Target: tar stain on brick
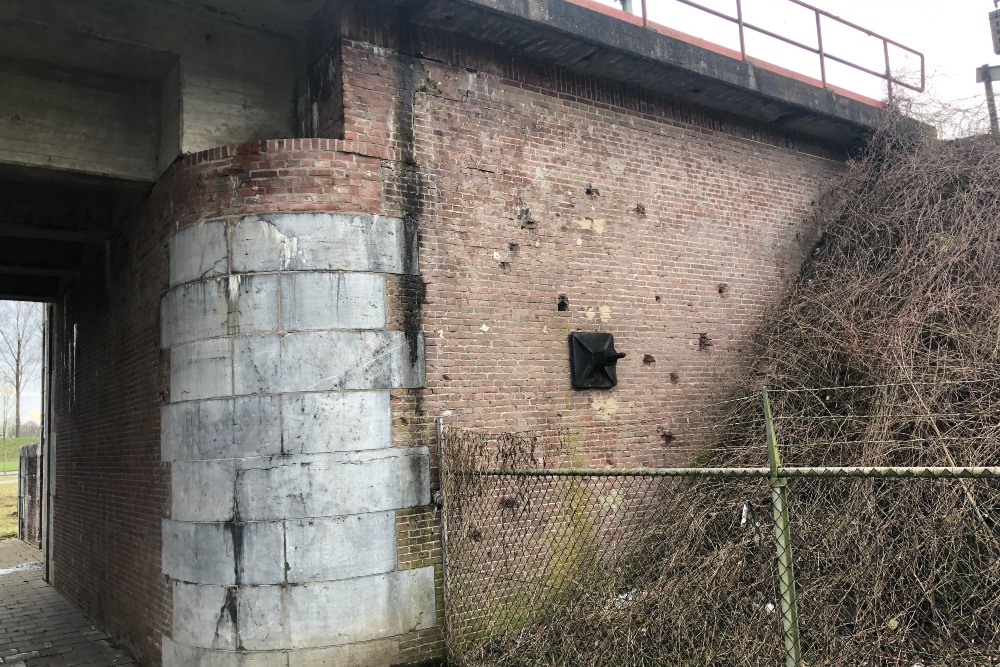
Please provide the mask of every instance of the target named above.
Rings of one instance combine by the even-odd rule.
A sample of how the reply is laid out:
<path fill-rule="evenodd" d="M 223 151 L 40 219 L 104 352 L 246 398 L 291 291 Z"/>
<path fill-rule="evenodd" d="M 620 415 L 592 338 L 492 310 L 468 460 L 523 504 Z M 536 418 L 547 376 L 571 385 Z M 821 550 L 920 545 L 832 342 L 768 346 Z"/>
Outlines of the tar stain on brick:
<path fill-rule="evenodd" d="M 422 177 L 414 154 L 413 109 L 416 77 L 414 71 L 419 62 L 412 55 L 416 29 L 412 24 L 409 4 L 400 9 L 399 54 L 396 60 L 396 73 L 399 84 L 399 93 L 395 100 L 395 122 L 399 158 L 393 171 L 394 186 L 399 198 L 399 204 L 404 222 L 404 267 L 405 275 L 402 280 L 403 331 L 408 344 L 410 364 L 416 364 L 419 359 L 419 335 L 421 330 L 422 308 L 426 295 L 426 285 L 420 276 L 414 260 L 419 246 L 419 226 L 423 211 L 422 193 L 423 187 Z M 425 72 L 423 79 L 429 78 Z"/>

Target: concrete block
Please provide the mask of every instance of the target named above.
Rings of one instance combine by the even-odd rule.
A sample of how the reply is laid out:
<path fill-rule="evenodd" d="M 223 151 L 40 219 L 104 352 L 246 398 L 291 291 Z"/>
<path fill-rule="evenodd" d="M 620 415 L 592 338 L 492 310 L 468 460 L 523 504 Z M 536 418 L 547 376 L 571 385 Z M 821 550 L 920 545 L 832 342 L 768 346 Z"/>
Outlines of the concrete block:
<path fill-rule="evenodd" d="M 288 569 L 288 581 L 295 583 L 328 581 L 389 572 L 396 568 L 396 536 L 394 511 L 332 518 L 288 521 L 286 525 L 286 546 Z"/>
<path fill-rule="evenodd" d="M 163 667 L 191 667 L 195 665 L 199 667 L 290 667 L 288 653 L 284 651 L 248 652 L 215 650 L 189 646 L 177 643 L 165 634 L 162 639 L 162 657 Z M 309 663 L 293 662 L 294 667 L 303 667 Z"/>
<path fill-rule="evenodd" d="M 399 641 L 395 639 L 382 639 L 362 643 L 313 649 L 294 649 L 289 652 L 290 665 L 297 667 L 392 667 L 402 664 L 403 658 L 399 650 Z"/>
<path fill-rule="evenodd" d="M 184 402 L 165 406 L 161 410 L 161 437 L 162 457 L 164 461 L 218 459 L 279 455 L 281 451 L 280 399 L 275 396 L 251 396 L 235 398 Z"/>
<path fill-rule="evenodd" d="M 173 579 L 190 583 L 213 584 L 280 584 L 285 581 L 284 526 L 281 522 L 227 523 L 187 523 L 163 520 L 163 550 L 162 563 L 163 573 Z"/>
<path fill-rule="evenodd" d="M 208 221 L 183 228 L 174 233 L 169 240 L 169 283 L 171 287 L 190 281 L 222 275 L 229 273 L 227 245 L 225 232 L 226 226 L 225 221 Z"/>
<path fill-rule="evenodd" d="M 239 631 L 240 593 L 236 587 L 216 586 L 174 582 L 172 598 L 173 602 L 173 612 L 172 637 L 179 643 L 202 648 L 227 649 L 231 650 L 239 647 Z"/>
<path fill-rule="evenodd" d="M 240 596 L 239 615 L 241 622 L 241 638 L 243 648 L 250 650 L 279 650 L 291 648 L 291 625 L 299 620 L 291 618 L 291 602 L 287 587 L 267 586 L 242 587 Z M 329 604 L 337 604 L 336 600 L 330 600 Z"/>
<path fill-rule="evenodd" d="M 315 584 L 292 585 L 286 588 L 266 587 L 251 587 L 242 589 L 240 599 L 241 638 L 245 648 L 309 648 L 351 644 L 390 637 L 435 626 L 436 619 L 433 567 Z"/>
<path fill-rule="evenodd" d="M 404 274 L 418 274 L 416 233 L 407 234 L 403 220 L 362 214 L 351 215 L 320 213 L 288 213 L 245 217 L 234 226 L 231 232 L 233 254 L 232 261 L 233 272 L 252 272 L 286 270 L 318 271 L 333 270 Z"/>
<path fill-rule="evenodd" d="M 234 344 L 234 387 L 237 394 L 308 392 L 341 389 L 422 388 L 424 381 L 423 336 L 418 334 L 413 341 L 401 332 L 387 331 L 324 331 L 291 333 L 283 336 L 249 336 L 236 338 Z"/>
<path fill-rule="evenodd" d="M 365 273 L 334 273 L 299 272 L 282 274 L 282 329 L 287 331 L 341 329 L 384 329 L 386 325 L 386 284 L 384 275 Z"/>
<path fill-rule="evenodd" d="M 228 309 L 228 334 L 233 335 L 278 331 L 279 305 L 278 275 L 245 275 L 235 274 L 223 280 Z"/>
<path fill-rule="evenodd" d="M 383 448 L 391 447 L 391 424 L 390 397 L 388 391 L 354 391 L 348 392 L 293 394 L 282 396 L 283 432 L 282 439 L 286 453 L 301 454 Z"/>
<path fill-rule="evenodd" d="M 428 452 L 426 448 L 395 448 L 391 449 L 304 456 L 292 456 L 241 461 L 236 483 L 236 496 L 241 518 L 248 521 L 265 521 L 302 518 L 331 517 L 384 511 L 429 504 L 430 500 Z"/>
<path fill-rule="evenodd" d="M 213 339 L 178 345 L 171 350 L 170 365 L 170 380 L 171 402 L 228 396 L 232 395 L 233 381 L 231 339 Z"/>
<path fill-rule="evenodd" d="M 166 294 L 161 301 L 161 343 L 163 347 L 171 347 L 180 343 L 238 334 L 273 332 L 278 330 L 278 277 L 274 275 L 234 275 L 225 277 L 199 281 L 178 286 Z"/>
<path fill-rule="evenodd" d="M 223 522 L 233 519 L 236 481 L 236 462 L 232 460 L 215 461 L 175 462 L 171 465 L 171 518 L 177 521 L 196 522 Z"/>
<path fill-rule="evenodd" d="M 265 335 L 263 336 L 241 336 L 233 339 L 234 359 L 234 386 L 236 395 L 240 395 L 281 392 L 283 368 L 281 356 L 282 352 L 281 337 L 276 335 Z"/>
<path fill-rule="evenodd" d="M 181 285 L 166 293 L 161 300 L 161 346 L 167 348 L 183 343 L 226 335 L 228 319 L 227 301 L 222 289 L 223 281 L 215 279 L 194 282 Z"/>

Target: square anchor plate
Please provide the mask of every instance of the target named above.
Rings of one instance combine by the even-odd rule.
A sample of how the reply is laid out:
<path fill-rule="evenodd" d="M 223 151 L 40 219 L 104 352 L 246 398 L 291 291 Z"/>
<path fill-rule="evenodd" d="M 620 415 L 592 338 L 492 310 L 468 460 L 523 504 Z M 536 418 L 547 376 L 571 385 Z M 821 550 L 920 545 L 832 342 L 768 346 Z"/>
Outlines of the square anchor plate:
<path fill-rule="evenodd" d="M 571 377 L 573 389 L 610 389 L 617 385 L 616 362 L 626 354 L 617 352 L 614 347 L 614 338 L 612 334 L 600 332 L 574 332 L 569 335 Z"/>

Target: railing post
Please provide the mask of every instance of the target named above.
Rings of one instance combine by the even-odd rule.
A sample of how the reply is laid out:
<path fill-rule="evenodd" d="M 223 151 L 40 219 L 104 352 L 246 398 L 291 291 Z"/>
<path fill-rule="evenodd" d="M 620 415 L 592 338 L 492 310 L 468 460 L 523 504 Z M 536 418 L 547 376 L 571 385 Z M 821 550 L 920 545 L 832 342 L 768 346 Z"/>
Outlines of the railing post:
<path fill-rule="evenodd" d="M 820 12 L 816 11 L 815 14 L 816 19 L 817 37 L 821 74 L 821 78 L 824 88 L 826 88 L 827 82 L 825 63 L 825 53 L 821 29 L 821 16 Z"/>
<path fill-rule="evenodd" d="M 648 15 L 647 0 L 641 0 L 642 18 L 644 27 L 648 27 Z"/>
<path fill-rule="evenodd" d="M 802 663 L 791 539 L 787 491 L 787 479 L 780 477 L 781 460 L 776 439 L 768 392 L 766 387 L 763 391 L 763 403 L 769 462 L 774 528 L 777 549 L 779 584 L 781 599 L 780 609 L 782 617 L 784 646 L 786 654 L 785 663 L 786 667 L 802 667 Z"/>
<path fill-rule="evenodd" d="M 441 513 L 441 533 L 440 540 L 442 556 L 442 602 L 444 606 L 444 626 L 441 630 L 447 634 L 448 622 L 449 597 L 448 584 L 448 528 L 446 499 L 444 495 L 446 486 L 445 481 L 446 473 L 445 458 L 443 450 L 444 446 L 443 417 L 435 417 L 435 431 L 438 461 L 438 490 L 437 495 L 434 499 L 436 505 Z"/>
<path fill-rule="evenodd" d="M 890 64 L 889 45 L 887 41 L 883 38 L 883 42 L 887 88 L 887 98 L 890 105 L 893 101 L 893 81 Z"/>
<path fill-rule="evenodd" d="M 744 21 L 742 9 L 742 0 L 736 0 L 738 29 L 739 30 L 740 50 L 743 60 L 746 60 L 746 51 L 745 38 Z"/>

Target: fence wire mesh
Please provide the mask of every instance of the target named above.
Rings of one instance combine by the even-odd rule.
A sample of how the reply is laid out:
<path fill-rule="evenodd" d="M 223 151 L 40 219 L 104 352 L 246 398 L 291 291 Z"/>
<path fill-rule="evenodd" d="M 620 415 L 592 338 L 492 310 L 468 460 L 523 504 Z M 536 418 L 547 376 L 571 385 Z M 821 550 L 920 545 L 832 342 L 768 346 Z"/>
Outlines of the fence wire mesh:
<path fill-rule="evenodd" d="M 445 428 L 443 438 L 442 488 L 445 499 L 447 630 L 451 660 L 462 666 L 607 665 L 834 666 L 1000 665 L 1000 470 L 995 465 L 997 427 L 979 412 L 932 416 L 911 399 L 892 412 L 908 426 L 872 443 L 872 416 L 856 412 L 837 415 L 827 391 L 772 392 L 774 444 L 769 457 L 768 424 L 759 396 L 645 428 L 651 444 L 677 447 L 676 466 L 628 470 L 571 468 L 572 456 L 558 456 L 541 433 L 493 433 Z M 825 407 L 794 421 L 787 411 L 813 404 Z M 586 442 L 586 428 L 571 440 Z"/>

